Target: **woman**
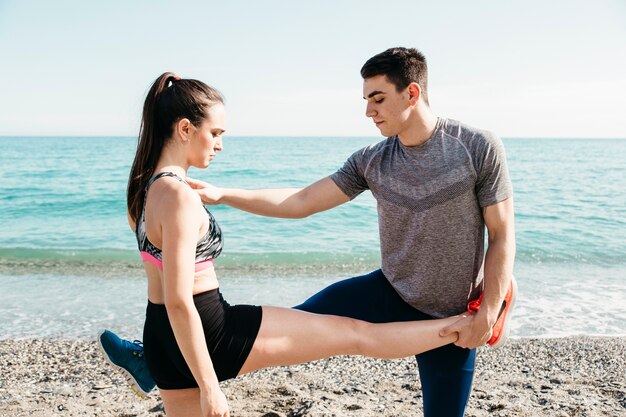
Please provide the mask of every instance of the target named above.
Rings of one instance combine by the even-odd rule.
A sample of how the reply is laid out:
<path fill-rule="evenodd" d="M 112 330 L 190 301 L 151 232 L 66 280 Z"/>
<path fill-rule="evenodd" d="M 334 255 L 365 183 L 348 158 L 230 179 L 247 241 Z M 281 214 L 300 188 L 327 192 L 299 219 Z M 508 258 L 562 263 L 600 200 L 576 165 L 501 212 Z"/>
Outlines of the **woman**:
<path fill-rule="evenodd" d="M 266 367 L 299 363 L 342 354 L 356 354 L 382 358 L 398 358 L 420 353 L 456 341 L 457 333 L 440 338 L 439 331 L 459 318 L 413 322 L 374 324 L 343 317 L 313 314 L 292 309 L 243 305 L 229 306 L 222 297 L 212 261 L 222 251 L 222 238 L 220 228 L 209 211 L 204 208 L 199 196 L 185 181 L 189 166 L 205 168 L 222 148 L 222 136 L 225 131 L 225 113 L 222 94 L 198 80 L 181 79 L 173 73 L 164 73 L 154 83 L 145 100 L 139 143 L 129 179 L 127 194 L 129 224 L 136 234 L 148 281 L 148 302 L 144 332 L 145 357 L 151 374 L 157 383 L 168 416 L 228 416 L 228 404 L 217 382 Z"/>

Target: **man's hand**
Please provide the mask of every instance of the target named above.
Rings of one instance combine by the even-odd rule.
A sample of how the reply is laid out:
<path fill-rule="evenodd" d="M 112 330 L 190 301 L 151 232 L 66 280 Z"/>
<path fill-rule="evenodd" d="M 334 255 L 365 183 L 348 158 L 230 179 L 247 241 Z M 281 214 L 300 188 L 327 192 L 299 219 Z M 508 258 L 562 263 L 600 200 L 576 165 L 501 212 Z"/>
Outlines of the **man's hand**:
<path fill-rule="evenodd" d="M 202 181 L 187 177 L 186 181 L 198 194 L 201 198 L 203 204 L 208 205 L 215 205 L 219 204 L 220 199 L 223 197 L 223 193 L 221 189 L 210 184 Z"/>
<path fill-rule="evenodd" d="M 440 331 L 440 336 L 444 337 L 454 332 L 459 332 L 459 337 L 455 344 L 456 346 L 469 349 L 473 349 L 484 344 L 491 338 L 492 332 L 492 327 L 484 314 L 478 314 L 465 317 L 446 327 Z"/>

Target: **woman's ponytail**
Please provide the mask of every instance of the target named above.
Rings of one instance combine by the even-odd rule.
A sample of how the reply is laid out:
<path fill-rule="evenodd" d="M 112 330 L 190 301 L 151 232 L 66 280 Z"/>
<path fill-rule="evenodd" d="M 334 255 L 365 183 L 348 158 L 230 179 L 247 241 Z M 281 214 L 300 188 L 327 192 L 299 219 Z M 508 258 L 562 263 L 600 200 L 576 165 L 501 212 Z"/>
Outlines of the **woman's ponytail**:
<path fill-rule="evenodd" d="M 181 79 L 175 74 L 167 71 L 155 80 L 146 97 L 144 104 L 136 154 L 130 172 L 127 190 L 127 201 L 128 211 L 132 219 L 136 222 L 141 214 L 143 202 L 143 191 L 148 181 L 152 176 L 160 155 L 165 139 L 156 134 L 157 127 L 156 112 L 159 98 L 165 90 L 169 87 L 170 83 Z"/>

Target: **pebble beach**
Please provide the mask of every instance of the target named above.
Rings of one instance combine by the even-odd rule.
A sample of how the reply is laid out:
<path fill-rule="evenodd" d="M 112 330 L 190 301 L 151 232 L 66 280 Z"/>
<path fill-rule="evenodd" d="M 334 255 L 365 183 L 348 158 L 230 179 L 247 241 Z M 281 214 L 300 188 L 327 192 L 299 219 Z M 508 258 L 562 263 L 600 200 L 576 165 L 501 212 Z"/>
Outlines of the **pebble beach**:
<path fill-rule="evenodd" d="M 574 337 L 547 339 L 511 339 L 500 349 L 480 348 L 473 390 L 466 413 L 467 417 L 498 416 L 548 416 L 569 417 L 626 416 L 626 337 Z M 228 399 L 232 417 L 357 416 L 423 416 L 421 408 L 422 398 L 415 362 L 412 358 L 393 360 L 381 360 L 358 357 L 335 357 L 295 366 L 266 369 L 221 384 Z M 75 416 L 158 417 L 166 416 L 157 390 L 146 399 L 141 399 L 130 390 L 122 376 L 103 360 L 95 342 L 78 340 L 24 339 L 20 340 L 0 340 L 0 417 Z"/>

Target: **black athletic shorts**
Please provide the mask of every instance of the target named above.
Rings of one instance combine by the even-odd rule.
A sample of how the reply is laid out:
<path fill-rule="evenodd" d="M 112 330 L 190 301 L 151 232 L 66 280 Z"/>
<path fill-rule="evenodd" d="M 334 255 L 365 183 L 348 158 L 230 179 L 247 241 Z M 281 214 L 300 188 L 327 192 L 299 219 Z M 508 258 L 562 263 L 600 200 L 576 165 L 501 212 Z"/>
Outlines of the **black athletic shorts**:
<path fill-rule="evenodd" d="M 194 296 L 194 302 L 200 316 L 212 363 L 219 382 L 236 377 L 247 359 L 259 331 L 262 317 L 262 310 L 261 306 L 241 305 L 230 306 L 223 298 L 218 288 Z M 180 389 L 198 387 L 196 382 L 178 346 L 164 305 L 148 302 L 143 337 L 145 358 L 150 372 L 158 387 L 162 389 Z"/>

